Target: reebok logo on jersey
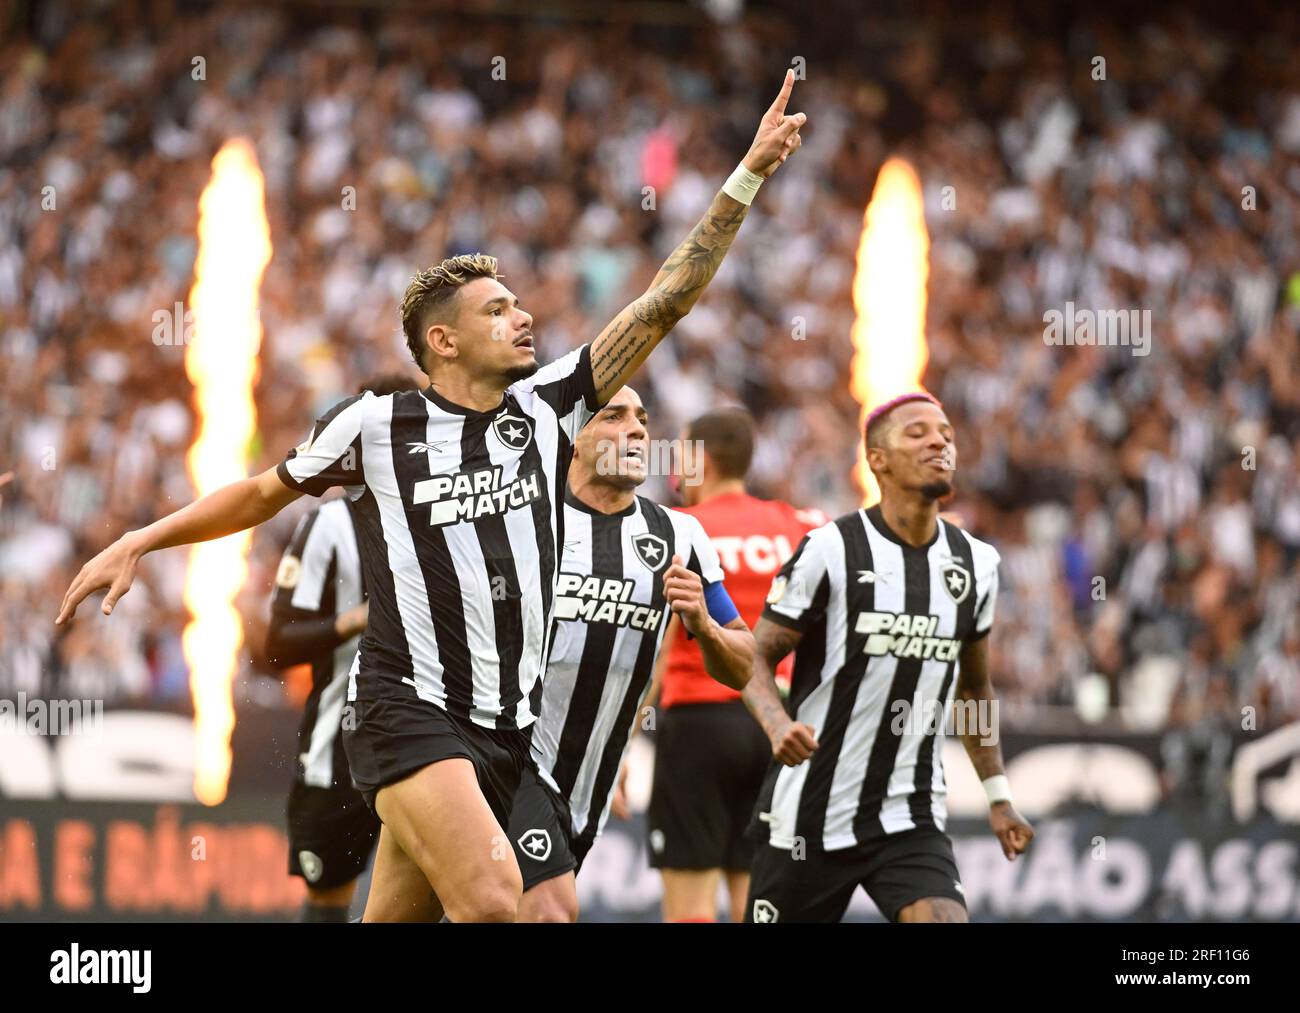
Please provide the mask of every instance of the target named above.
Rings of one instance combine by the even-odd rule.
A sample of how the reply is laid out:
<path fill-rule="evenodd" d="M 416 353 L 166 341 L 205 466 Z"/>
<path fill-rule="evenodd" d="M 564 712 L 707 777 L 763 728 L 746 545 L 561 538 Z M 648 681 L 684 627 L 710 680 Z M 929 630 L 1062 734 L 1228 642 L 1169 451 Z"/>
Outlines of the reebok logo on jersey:
<path fill-rule="evenodd" d="M 556 620 L 577 620 L 607 623 L 620 627 L 630 626 L 634 629 L 655 632 L 662 617 L 662 610 L 630 600 L 636 586 L 633 580 L 578 575 L 562 572 L 558 576 L 554 608 Z"/>
<path fill-rule="evenodd" d="M 855 628 L 856 632 L 868 634 L 863 653 L 872 656 L 892 655 L 898 658 L 917 658 L 947 662 L 956 660 L 962 642 L 955 638 L 934 636 L 939 620 L 938 616 L 887 612 L 861 612 L 858 617 Z"/>
<path fill-rule="evenodd" d="M 414 505 L 430 504 L 430 525 L 437 526 L 475 520 L 484 516 L 500 514 L 522 507 L 542 497 L 541 474 L 537 469 L 520 475 L 507 484 L 503 484 L 503 470 L 500 465 L 469 472 L 459 472 L 449 475 L 438 475 L 414 484 L 412 501 Z"/>

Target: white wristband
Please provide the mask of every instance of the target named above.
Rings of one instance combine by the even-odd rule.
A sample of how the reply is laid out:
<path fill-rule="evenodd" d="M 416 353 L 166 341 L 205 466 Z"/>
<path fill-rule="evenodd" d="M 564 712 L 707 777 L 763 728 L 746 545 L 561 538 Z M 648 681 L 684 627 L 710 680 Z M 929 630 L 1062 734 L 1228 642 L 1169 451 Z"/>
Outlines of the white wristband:
<path fill-rule="evenodd" d="M 1004 773 L 986 778 L 982 783 L 990 806 L 1002 801 L 1011 802 L 1011 796 L 1009 780 Z"/>
<path fill-rule="evenodd" d="M 737 201 L 745 205 L 750 205 L 759 188 L 764 181 L 764 177 L 756 174 L 747 169 L 742 162 L 735 169 L 722 188 L 723 192 Z"/>

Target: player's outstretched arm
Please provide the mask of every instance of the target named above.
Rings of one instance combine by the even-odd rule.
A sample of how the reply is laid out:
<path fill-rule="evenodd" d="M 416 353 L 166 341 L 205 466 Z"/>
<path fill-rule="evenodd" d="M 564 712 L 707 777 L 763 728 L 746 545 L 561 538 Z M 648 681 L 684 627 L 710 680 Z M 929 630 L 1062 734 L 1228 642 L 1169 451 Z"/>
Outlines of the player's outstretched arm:
<path fill-rule="evenodd" d="M 756 646 L 750 679 L 742 692 L 742 699 L 769 739 L 774 757 L 786 766 L 796 766 L 808 759 L 818 747 L 814 731 L 810 726 L 791 719 L 780 698 L 775 681 L 775 670 L 779 663 L 797 647 L 802 637 L 801 633 L 761 617 L 754 630 Z"/>
<path fill-rule="evenodd" d="M 596 338 L 590 349 L 597 396 L 602 404 L 627 383 L 661 339 L 692 308 L 717 271 L 747 213 L 748 203 L 761 180 L 767 178 L 801 145 L 799 130 L 807 119 L 803 113 L 786 115 L 785 110 L 794 83 L 794 71 L 788 71 L 780 93 L 763 117 L 742 166 L 749 175 L 737 181 L 735 176 L 715 197 L 703 218 L 667 259 L 644 294 L 627 306 Z M 744 195 L 745 203 L 733 197 L 727 190 Z"/>
<path fill-rule="evenodd" d="M 988 639 L 984 638 L 964 644 L 960 656 L 960 673 L 956 696 L 958 701 L 957 732 L 981 782 L 987 782 L 992 778 L 1001 778 L 1001 785 L 1005 786 L 1005 771 L 997 729 L 984 719 L 986 715 L 996 717 L 996 700 L 988 670 Z M 990 803 L 990 822 L 1008 860 L 1013 860 L 1027 848 L 1034 835 L 1033 829 L 1014 808 L 1009 798 Z M 971 717 L 972 709 L 977 716 L 976 720 Z"/>
<path fill-rule="evenodd" d="M 98 590 L 109 589 L 101 608 L 105 615 L 111 614 L 115 603 L 131 587 L 139 560 L 147 553 L 158 549 L 216 539 L 257 525 L 269 519 L 302 494 L 284 485 L 273 468 L 256 476 L 228 485 L 141 529 L 127 533 L 83 566 L 65 594 L 56 623 L 60 624 L 74 616 L 79 603 Z"/>

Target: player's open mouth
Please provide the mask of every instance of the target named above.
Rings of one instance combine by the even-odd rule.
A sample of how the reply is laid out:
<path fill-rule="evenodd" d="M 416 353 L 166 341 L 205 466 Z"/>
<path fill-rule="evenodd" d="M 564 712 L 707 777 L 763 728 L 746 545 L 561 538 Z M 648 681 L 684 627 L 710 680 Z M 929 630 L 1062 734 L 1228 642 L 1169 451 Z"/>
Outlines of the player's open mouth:
<path fill-rule="evenodd" d="M 530 350 L 534 350 L 534 341 L 533 336 L 530 334 L 517 339 L 514 343 L 514 347 L 518 348 L 522 347 Z"/>

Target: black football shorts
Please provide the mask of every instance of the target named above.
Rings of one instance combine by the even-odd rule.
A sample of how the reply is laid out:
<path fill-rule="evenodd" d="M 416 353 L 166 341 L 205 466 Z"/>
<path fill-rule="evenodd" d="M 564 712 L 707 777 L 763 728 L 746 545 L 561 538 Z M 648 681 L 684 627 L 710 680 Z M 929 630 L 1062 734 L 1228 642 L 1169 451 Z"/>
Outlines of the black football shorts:
<path fill-rule="evenodd" d="M 944 833 L 934 828 L 918 828 L 877 838 L 864 845 L 833 851 L 810 851 L 800 854 L 765 843 L 757 845 L 746 912 L 746 922 L 838 922 L 843 916 L 855 889 L 861 885 L 888 920 L 896 922 L 900 911 L 913 902 L 928 897 L 945 897 L 966 905 L 950 841 Z"/>
<path fill-rule="evenodd" d="M 344 744 L 353 780 L 370 808 L 374 809 L 376 793 L 384 786 L 397 782 L 433 762 L 455 757 L 467 758 L 473 764 L 481 790 L 500 826 L 508 826 L 510 810 L 522 771 L 528 762 L 531 730 L 497 730 L 484 728 L 417 697 L 392 697 L 373 701 L 354 701 L 355 721 L 344 721 Z"/>
<path fill-rule="evenodd" d="M 287 807 L 289 835 L 289 873 L 304 878 L 310 887 L 328 889 L 340 886 L 357 878 L 365 868 L 377 839 L 379 822 L 360 794 L 349 785 L 326 788 L 310 786 L 296 779 L 290 790 Z"/>
<path fill-rule="evenodd" d="M 568 872 L 579 870 L 588 849 L 576 843 L 571 831 L 572 823 L 568 803 L 529 766 L 523 772 L 511 812 L 508 832 L 522 876 L 525 891 Z"/>
<path fill-rule="evenodd" d="M 707 869 L 748 870 L 755 845 L 744 835 L 772 756 L 769 741 L 742 702 L 682 704 L 663 711 L 656 737 L 653 788 L 648 813 L 650 867 L 658 869 L 702 870 Z"/>

